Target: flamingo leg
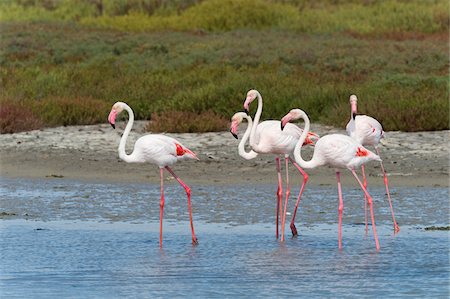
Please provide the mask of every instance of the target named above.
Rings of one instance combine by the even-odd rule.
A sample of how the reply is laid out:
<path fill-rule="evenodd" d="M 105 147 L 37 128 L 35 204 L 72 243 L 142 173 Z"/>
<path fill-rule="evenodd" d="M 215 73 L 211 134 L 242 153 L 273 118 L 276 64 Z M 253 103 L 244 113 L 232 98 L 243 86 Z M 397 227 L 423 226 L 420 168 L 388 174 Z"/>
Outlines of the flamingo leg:
<path fill-rule="evenodd" d="M 351 171 L 353 175 L 359 184 L 367 198 L 368 203 L 370 210 L 372 226 L 377 251 L 379 251 L 380 248 L 377 234 L 376 229 L 375 221 L 374 217 L 373 206 L 373 202 L 372 198 L 365 187 L 363 185 L 357 175 L 354 169 L 351 169 Z"/>
<path fill-rule="evenodd" d="M 389 190 L 388 181 L 387 175 L 382 162 L 380 162 L 381 166 L 381 168 L 384 178 L 384 182 L 389 203 L 393 221 L 394 227 L 394 232 L 395 234 L 399 232 L 400 230 L 395 218 L 393 207 Z M 380 155 L 378 147 L 375 147 L 375 148 L 378 155 L 379 157 Z"/>
<path fill-rule="evenodd" d="M 343 202 L 341 185 L 340 176 L 340 172 L 338 171 L 336 171 L 336 175 L 338 190 L 339 203 L 338 210 L 339 215 L 338 226 L 338 245 L 339 249 L 342 249 L 342 217 L 344 206 Z"/>
<path fill-rule="evenodd" d="M 299 206 L 300 200 L 304 190 L 306 184 L 308 180 L 308 174 L 291 158 L 289 158 L 291 162 L 303 176 L 303 182 L 298 196 L 291 221 L 290 226 L 292 233 L 293 236 L 297 236 L 298 234 L 297 230 L 295 226 L 295 219 L 297 211 Z"/>
<path fill-rule="evenodd" d="M 365 234 L 368 235 L 368 216 L 367 201 L 367 197 L 364 193 L 364 200 L 365 218 Z M 362 174 L 363 178 L 363 185 L 367 190 L 367 183 L 364 166 L 365 165 L 361 165 Z"/>
<path fill-rule="evenodd" d="M 160 201 L 160 241 L 159 243 L 161 248 L 162 246 L 162 227 L 163 223 L 164 205 L 165 201 L 164 196 L 164 185 L 163 181 L 164 177 L 163 172 L 164 171 L 163 168 L 160 168 L 160 192 L 161 196 Z"/>
<path fill-rule="evenodd" d="M 191 189 L 174 173 L 172 169 L 167 166 L 165 167 L 171 174 L 179 183 L 185 190 L 187 195 L 188 205 L 188 209 L 190 220 L 190 225 L 192 233 L 192 244 L 194 245 L 198 245 L 198 241 L 195 235 L 193 223 L 192 209 L 191 202 Z"/>
<path fill-rule="evenodd" d="M 284 234 L 285 228 L 286 216 L 288 200 L 290 193 L 289 176 L 289 172 L 288 165 L 289 157 L 287 154 L 285 157 L 286 178 L 286 191 L 284 209 L 282 216 L 281 233 L 281 241 L 284 241 Z"/>
<path fill-rule="evenodd" d="M 279 235 L 279 219 L 280 211 L 281 207 L 280 207 L 282 200 L 282 186 L 281 167 L 280 158 L 278 157 L 275 158 L 277 173 L 278 180 L 277 197 L 276 216 L 276 239 L 278 239 Z"/>

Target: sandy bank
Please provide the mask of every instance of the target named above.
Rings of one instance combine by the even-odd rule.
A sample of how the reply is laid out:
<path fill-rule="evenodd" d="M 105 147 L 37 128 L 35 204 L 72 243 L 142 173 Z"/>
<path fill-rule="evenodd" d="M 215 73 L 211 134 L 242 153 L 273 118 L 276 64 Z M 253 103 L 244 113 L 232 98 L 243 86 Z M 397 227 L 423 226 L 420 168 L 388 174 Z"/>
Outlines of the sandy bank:
<path fill-rule="evenodd" d="M 0 135 L 0 151 L 1 175 L 5 177 L 13 177 L 86 180 L 90 181 L 129 182 L 152 182 L 157 183 L 159 178 L 156 166 L 139 164 L 128 164 L 118 159 L 117 148 L 125 123 L 120 123 L 115 131 L 107 124 L 88 126 L 59 127 L 21 133 Z M 275 167 L 272 156 L 261 156 L 249 161 L 242 159 L 237 153 L 237 142 L 229 132 L 210 133 L 166 134 L 178 139 L 197 154 L 201 161 L 183 161 L 175 165 L 174 169 L 187 183 L 194 184 L 275 183 L 276 177 Z M 448 186 L 449 154 L 448 145 L 450 131 L 408 133 L 400 132 L 388 132 L 380 147 L 382 156 L 391 181 L 391 185 L 412 186 Z M 335 184 L 334 170 L 329 168 L 308 171 L 310 176 L 309 185 Z M 370 184 L 382 185 L 383 181 L 380 175 L 379 163 L 371 163 L 366 168 L 370 177 Z M 130 153 L 135 140 L 142 135 L 145 122 L 136 122 L 128 141 L 127 148 Z M 311 129 L 321 135 L 338 132 L 346 134 L 344 130 L 314 124 Z M 300 178 L 291 167 L 292 182 L 297 185 Z M 352 182 L 350 174 L 344 174 L 344 183 Z M 305 151 L 305 156 L 311 153 L 310 149 Z"/>

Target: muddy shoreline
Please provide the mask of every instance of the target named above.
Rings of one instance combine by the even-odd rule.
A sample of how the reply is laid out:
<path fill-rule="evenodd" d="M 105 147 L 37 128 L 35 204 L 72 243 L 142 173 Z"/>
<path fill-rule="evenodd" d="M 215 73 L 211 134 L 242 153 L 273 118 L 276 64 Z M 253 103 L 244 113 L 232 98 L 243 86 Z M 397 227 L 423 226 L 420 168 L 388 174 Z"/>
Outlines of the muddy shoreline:
<path fill-rule="evenodd" d="M 30 178 L 71 179 L 85 181 L 112 182 L 159 183 L 159 173 L 155 165 L 135 164 L 128 164 L 118 159 L 117 148 L 125 123 L 119 123 L 115 131 L 107 124 L 84 126 L 59 127 L 20 133 L 0 135 L 0 154 L 1 176 L 12 178 Z M 177 139 L 196 153 L 201 161 L 187 160 L 175 164 L 173 169 L 187 184 L 258 184 L 275 183 L 276 179 L 274 157 L 261 155 L 252 160 L 245 160 L 238 155 L 237 150 L 238 141 L 233 138 L 229 132 L 208 133 L 166 134 Z M 409 186 L 444 187 L 449 185 L 449 153 L 448 146 L 450 131 L 418 132 L 410 133 L 394 132 L 387 132 L 380 148 L 385 167 L 389 174 L 389 179 L 392 186 Z M 334 169 L 326 167 L 308 171 L 310 185 L 327 185 L 335 183 Z M 370 184 L 383 185 L 379 163 L 373 162 L 366 166 Z M 145 122 L 136 122 L 127 143 L 127 151 L 131 152 L 135 140 L 144 134 Z M 346 133 L 343 129 L 319 125 L 313 125 L 311 129 L 322 136 L 331 133 Z M 301 176 L 290 166 L 291 182 L 295 185 L 301 184 Z M 350 174 L 343 170 L 343 183 L 355 184 Z M 305 157 L 310 157 L 312 150 L 308 148 L 305 152 Z M 239 132 L 243 134 L 244 127 Z M 173 180 L 168 176 L 167 181 Z"/>

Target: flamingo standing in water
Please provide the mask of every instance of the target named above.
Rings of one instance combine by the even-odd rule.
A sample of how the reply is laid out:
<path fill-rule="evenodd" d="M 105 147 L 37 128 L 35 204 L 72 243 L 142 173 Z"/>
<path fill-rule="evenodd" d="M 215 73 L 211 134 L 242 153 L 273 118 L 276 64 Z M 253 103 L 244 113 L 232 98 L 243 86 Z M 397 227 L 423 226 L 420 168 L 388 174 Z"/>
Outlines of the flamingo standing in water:
<path fill-rule="evenodd" d="M 293 235 L 296 236 L 298 233 L 294 223 L 296 214 L 301 197 L 308 179 L 308 175 L 301 169 L 289 155 L 294 149 L 297 142 L 300 137 L 302 130 L 295 125 L 290 124 L 285 131 L 281 131 L 280 121 L 276 120 L 270 120 L 259 123 L 263 105 L 261 94 L 256 90 L 249 90 L 244 105 L 244 110 L 248 115 L 249 104 L 258 98 L 258 107 L 254 119 L 254 123 L 249 122 L 248 131 L 251 126 L 250 136 L 250 145 L 253 150 L 249 153 L 251 159 L 255 154 L 273 154 L 278 155 L 275 159 L 278 179 L 276 218 L 276 239 L 279 235 L 278 227 L 280 211 L 283 211 L 282 200 L 282 184 L 280 158 L 278 157 L 281 153 L 285 157 L 286 171 L 286 195 L 284 209 L 281 220 L 281 241 L 284 241 L 284 234 L 286 218 L 286 213 L 288 198 L 290 194 L 289 178 L 288 171 L 288 160 L 292 163 L 303 176 L 303 182 L 297 200 L 290 226 Z M 319 138 L 315 133 L 309 133 L 305 140 L 305 144 L 313 144 L 312 138 Z M 237 137 L 236 133 L 238 124 L 241 122 L 232 121 L 232 126 L 231 131 L 234 136 Z M 246 139 L 246 137 L 240 144 L 243 149 Z M 249 158 L 241 154 L 244 158 L 249 159 Z M 247 119 L 251 119 L 249 116 Z"/>
<path fill-rule="evenodd" d="M 336 168 L 336 176 L 338 188 L 339 205 L 338 242 L 339 249 L 342 249 L 342 215 L 344 206 L 342 195 L 339 168 L 346 168 L 350 170 L 365 194 L 370 208 L 372 227 L 377 251 L 380 248 L 375 224 L 373 209 L 373 202 L 371 197 L 367 190 L 361 182 L 356 173 L 354 168 L 370 161 L 381 161 L 380 157 L 364 147 L 354 139 L 346 135 L 340 134 L 332 134 L 321 137 L 316 143 L 311 161 L 305 161 L 301 156 L 301 148 L 306 138 L 310 128 L 310 122 L 308 117 L 305 112 L 299 109 L 292 109 L 289 113 L 282 118 L 281 123 L 282 129 L 288 122 L 302 118 L 305 123 L 303 132 L 295 148 L 294 153 L 295 161 L 303 168 L 310 169 L 325 165 L 329 165 Z"/>
<path fill-rule="evenodd" d="M 378 155 L 380 155 L 378 145 L 380 141 L 384 136 L 384 132 L 382 126 L 375 118 L 365 115 L 356 115 L 357 111 L 357 99 L 356 95 L 350 95 L 351 117 L 346 127 L 347 133 L 358 142 L 365 146 L 374 146 L 375 149 Z M 384 178 L 384 182 L 394 225 L 394 233 L 398 233 L 400 229 L 396 221 L 390 194 L 387 175 L 384 167 L 382 161 L 380 161 L 382 171 Z M 367 187 L 367 182 L 364 167 L 364 165 L 361 165 L 364 187 Z M 368 229 L 367 225 L 367 200 L 365 200 L 365 216 L 366 234 Z"/>
<path fill-rule="evenodd" d="M 187 194 L 188 206 L 192 236 L 192 244 L 197 245 L 198 241 L 195 235 L 194 231 L 191 202 L 191 190 L 173 171 L 169 166 L 180 160 L 188 158 L 198 160 L 197 156 L 190 150 L 175 139 L 164 135 L 156 134 L 150 134 L 140 137 L 135 143 L 133 152 L 129 155 L 125 152 L 125 144 L 134 122 L 134 114 L 132 110 L 126 103 L 120 102 L 115 102 L 107 119 L 115 130 L 115 121 L 118 114 L 124 110 L 128 111 L 129 119 L 118 147 L 119 157 L 127 163 L 149 163 L 156 164 L 160 170 L 160 190 L 161 194 L 160 201 L 160 247 L 162 247 L 162 227 L 164 207 L 164 196 L 163 173 L 165 169 L 174 177 L 185 190 Z"/>

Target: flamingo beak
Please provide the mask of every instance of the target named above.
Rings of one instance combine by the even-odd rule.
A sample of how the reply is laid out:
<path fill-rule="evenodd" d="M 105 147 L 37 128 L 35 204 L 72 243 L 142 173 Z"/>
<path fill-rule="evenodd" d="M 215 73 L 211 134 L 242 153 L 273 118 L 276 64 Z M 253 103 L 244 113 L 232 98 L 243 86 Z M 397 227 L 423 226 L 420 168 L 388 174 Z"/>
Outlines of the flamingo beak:
<path fill-rule="evenodd" d="M 249 106 L 247 102 L 247 100 L 244 104 L 244 110 L 243 111 L 247 114 L 249 114 Z"/>
<path fill-rule="evenodd" d="M 114 109 L 112 109 L 108 117 L 108 120 L 113 129 L 115 129 L 115 122 L 117 115 L 117 111 Z"/>
<path fill-rule="evenodd" d="M 237 132 L 238 126 L 237 122 L 232 122 L 230 129 L 230 132 L 237 140 L 238 138 Z"/>
<path fill-rule="evenodd" d="M 249 114 L 249 104 L 251 103 L 252 99 L 251 97 L 247 97 L 245 101 L 243 106 L 244 108 L 244 112 L 247 114 Z"/>
<path fill-rule="evenodd" d="M 351 104 L 351 106 L 352 118 L 355 119 L 357 112 L 357 105 L 356 101 L 352 101 Z"/>

